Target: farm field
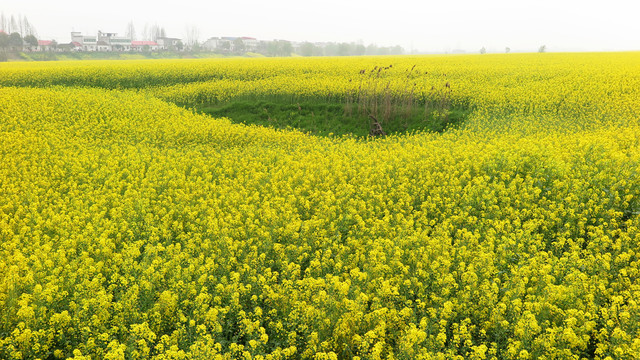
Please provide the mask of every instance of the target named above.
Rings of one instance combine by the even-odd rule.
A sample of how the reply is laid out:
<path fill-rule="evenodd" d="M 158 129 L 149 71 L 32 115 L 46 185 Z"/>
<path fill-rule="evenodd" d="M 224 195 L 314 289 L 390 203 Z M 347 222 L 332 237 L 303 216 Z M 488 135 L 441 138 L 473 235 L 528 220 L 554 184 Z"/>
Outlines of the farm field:
<path fill-rule="evenodd" d="M 0 359 L 638 359 L 640 349 L 640 52 L 618 53 L 529 54 L 329 58 L 90 61 L 0 64 Z M 374 118 L 387 136 L 369 136 Z"/>

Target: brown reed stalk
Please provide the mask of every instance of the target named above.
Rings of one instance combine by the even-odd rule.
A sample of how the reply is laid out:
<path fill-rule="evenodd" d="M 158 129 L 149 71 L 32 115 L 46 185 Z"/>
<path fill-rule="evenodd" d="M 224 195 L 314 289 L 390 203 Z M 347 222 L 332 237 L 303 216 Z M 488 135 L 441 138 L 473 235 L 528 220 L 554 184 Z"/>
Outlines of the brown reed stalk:
<path fill-rule="evenodd" d="M 392 126 L 394 121 L 408 129 L 410 120 L 416 115 L 423 116 L 425 121 L 448 122 L 451 105 L 451 87 L 447 81 L 442 87 L 431 86 L 430 93 L 417 95 L 418 79 L 427 74 L 416 70 L 416 65 L 406 71 L 406 75 L 400 87 L 394 86 L 386 75 L 387 71 L 392 68 L 392 65 L 386 67 L 376 66 L 370 70 L 360 70 L 357 90 L 345 98 L 345 116 L 352 116 L 357 104 L 357 114 L 368 119 L 371 136 L 378 136 L 384 133 L 383 127 Z"/>

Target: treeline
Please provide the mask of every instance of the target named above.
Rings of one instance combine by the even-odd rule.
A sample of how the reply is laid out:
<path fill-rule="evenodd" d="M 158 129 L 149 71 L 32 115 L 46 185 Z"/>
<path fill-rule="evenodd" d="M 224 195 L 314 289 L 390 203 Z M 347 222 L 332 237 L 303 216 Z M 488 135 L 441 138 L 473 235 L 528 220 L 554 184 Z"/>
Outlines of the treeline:
<path fill-rule="evenodd" d="M 25 46 L 34 47 L 38 45 L 36 28 L 28 21 L 27 16 L 15 15 L 6 16 L 4 13 L 0 13 L 0 61 L 7 61 L 7 51 L 21 51 Z"/>
<path fill-rule="evenodd" d="M 404 53 L 404 49 L 400 46 L 382 47 L 372 44 L 366 46 L 356 43 L 315 43 L 305 42 L 300 44 L 296 44 L 285 40 L 261 41 L 254 47 L 247 46 L 239 37 L 231 42 L 224 42 L 212 51 L 223 54 L 245 55 L 248 51 L 270 57 L 285 57 L 295 54 L 307 57 L 314 56 L 351 56 L 374 55 L 400 55 Z M 197 51 L 199 47 L 190 48 Z"/>
<path fill-rule="evenodd" d="M 5 32 L 3 33 L 10 34 L 17 33 L 22 38 L 31 35 L 37 38 L 37 33 L 35 28 L 28 20 L 26 16 L 20 16 L 22 15 L 15 16 L 13 15 L 7 16 L 3 13 L 0 13 L 0 32 Z"/>
<path fill-rule="evenodd" d="M 374 44 L 371 44 L 367 46 L 357 43 L 326 43 L 316 44 L 308 42 L 304 42 L 298 50 L 298 53 L 303 56 L 351 56 L 374 55 L 400 55 L 404 53 L 404 49 L 400 46 L 384 47 L 380 47 Z"/>

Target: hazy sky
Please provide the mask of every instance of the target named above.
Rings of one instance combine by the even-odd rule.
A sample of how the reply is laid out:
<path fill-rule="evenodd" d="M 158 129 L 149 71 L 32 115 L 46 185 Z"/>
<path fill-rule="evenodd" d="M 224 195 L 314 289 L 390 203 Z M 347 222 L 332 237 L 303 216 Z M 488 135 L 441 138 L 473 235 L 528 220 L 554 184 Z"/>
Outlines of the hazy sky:
<path fill-rule="evenodd" d="M 156 23 L 166 29 L 168 36 L 185 38 L 187 25 L 198 27 L 201 41 L 213 36 L 249 36 L 267 40 L 280 39 L 295 41 L 323 41 L 375 43 L 381 46 L 400 44 L 408 51 L 412 49 L 433 52 L 447 52 L 459 49 L 474 52 L 485 46 L 489 52 L 503 52 L 508 45 L 513 51 L 535 51 L 544 43 L 549 51 L 580 50 L 589 51 L 612 50 L 640 50 L 640 0 L 455 0 L 415 1 L 399 0 L 382 2 L 358 0 L 244 0 L 206 1 L 186 0 L 170 2 L 143 2 L 119 0 L 98 1 L 61 0 L 0 0 L 0 11 L 7 15 L 26 15 L 42 39 L 54 38 L 59 42 L 69 42 L 72 29 L 93 35 L 99 30 L 124 34 L 127 22 L 133 21 L 140 37 L 146 24 Z"/>

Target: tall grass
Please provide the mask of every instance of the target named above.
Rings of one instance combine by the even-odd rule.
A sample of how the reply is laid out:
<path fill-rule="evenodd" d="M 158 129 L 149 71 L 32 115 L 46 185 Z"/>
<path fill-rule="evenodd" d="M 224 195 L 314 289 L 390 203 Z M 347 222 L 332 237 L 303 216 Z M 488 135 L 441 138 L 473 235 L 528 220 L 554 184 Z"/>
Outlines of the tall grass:
<path fill-rule="evenodd" d="M 344 105 L 344 113 L 346 117 L 359 116 L 367 120 L 369 124 L 369 136 L 386 136 L 385 128 L 391 126 L 395 128 L 408 128 L 411 122 L 419 121 L 430 122 L 428 128 L 445 129 L 449 124 L 452 104 L 451 99 L 452 90 L 449 81 L 439 86 L 431 85 L 428 95 L 422 98 L 416 96 L 418 83 L 425 80 L 423 74 L 416 70 L 416 65 L 407 70 L 400 83 L 391 81 L 397 77 L 387 76 L 387 72 L 394 67 L 390 65 L 385 67 L 377 66 L 370 70 L 364 69 L 359 71 L 359 83 L 356 91 L 345 98 Z M 428 88 L 428 84 L 419 84 Z M 357 107 L 357 113 L 353 113 Z"/>

